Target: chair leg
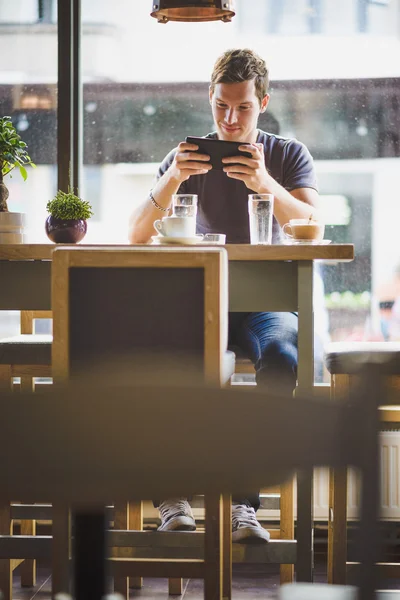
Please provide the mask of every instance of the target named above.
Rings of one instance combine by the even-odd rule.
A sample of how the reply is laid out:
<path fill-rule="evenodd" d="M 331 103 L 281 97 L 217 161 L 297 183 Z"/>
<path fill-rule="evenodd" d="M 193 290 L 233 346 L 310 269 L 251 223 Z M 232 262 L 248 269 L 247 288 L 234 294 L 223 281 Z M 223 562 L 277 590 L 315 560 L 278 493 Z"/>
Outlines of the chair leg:
<path fill-rule="evenodd" d="M 118 504 L 119 503 L 114 503 L 114 529 L 121 530 L 129 530 L 129 506 L 127 502 Z M 129 599 L 129 577 L 114 577 L 114 592 L 122 595 L 124 598 Z"/>
<path fill-rule="evenodd" d="M 0 364 L 0 390 L 6 391 L 10 391 L 12 388 L 12 370 L 11 365 L 4 365 Z"/>
<path fill-rule="evenodd" d="M 71 530 L 70 511 L 68 506 L 64 505 L 60 505 L 56 503 L 53 507 L 52 532 L 52 595 L 53 599 L 58 593 L 69 594 L 71 589 L 70 566 L 71 546 Z"/>
<path fill-rule="evenodd" d="M 168 581 L 168 594 L 171 595 L 182 595 L 183 593 L 183 579 L 181 578 L 169 578 Z"/>
<path fill-rule="evenodd" d="M 232 595 L 232 508 L 231 495 L 225 494 L 222 498 L 223 511 L 222 524 L 222 541 L 223 555 L 222 559 L 223 571 L 223 583 L 222 594 L 224 599 L 230 599 Z"/>
<path fill-rule="evenodd" d="M 329 476 L 329 504 L 328 527 L 328 583 L 346 585 L 346 579 L 347 534 L 347 468 L 342 468 L 330 469 Z"/>
<path fill-rule="evenodd" d="M 25 559 L 20 568 L 21 578 L 21 586 L 26 587 L 34 587 L 36 584 L 36 559 Z M 21 520 L 21 535 L 29 535 L 33 536 L 36 535 L 36 521 L 32 520 Z"/>
<path fill-rule="evenodd" d="M 329 503 L 328 526 L 328 582 L 338 584 L 346 584 L 347 535 L 347 468 L 337 468 L 329 470 Z M 331 399 L 345 401 L 349 398 L 351 384 L 351 378 L 347 375 L 334 375 L 331 379 Z"/>
<path fill-rule="evenodd" d="M 34 378 L 27 376 L 21 376 L 20 381 L 21 379 L 20 387 L 20 391 L 23 392 L 33 392 L 34 390 Z"/>
<path fill-rule="evenodd" d="M 3 600 L 12 600 L 12 573 L 13 567 L 11 559 L 0 559 L 0 590 L 2 593 Z M 11 535 L 12 531 L 11 509 L 10 504 L 0 507 L 0 535 Z"/>
<path fill-rule="evenodd" d="M 280 502 L 280 539 L 294 539 L 294 479 L 293 479 L 281 485 Z M 294 581 L 294 564 L 284 564 L 280 566 L 280 584 L 291 583 Z"/>
<path fill-rule="evenodd" d="M 133 502 L 132 500 L 129 504 L 129 530 L 142 531 L 143 529 L 143 501 L 139 501 Z M 143 587 L 143 577 L 131 577 L 129 580 L 129 588 L 139 589 Z"/>
<path fill-rule="evenodd" d="M 219 495 L 206 494 L 204 499 L 205 507 L 205 530 L 204 553 L 204 600 L 217 600 L 222 598 L 223 586 L 223 554 L 222 531 L 222 497 Z"/>

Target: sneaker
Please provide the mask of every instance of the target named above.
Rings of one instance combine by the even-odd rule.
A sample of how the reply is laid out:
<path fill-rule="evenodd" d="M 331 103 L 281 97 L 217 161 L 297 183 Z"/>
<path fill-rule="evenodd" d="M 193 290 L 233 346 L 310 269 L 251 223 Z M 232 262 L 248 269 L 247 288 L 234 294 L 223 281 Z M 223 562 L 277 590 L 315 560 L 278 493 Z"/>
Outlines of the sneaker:
<path fill-rule="evenodd" d="M 157 531 L 195 531 L 196 525 L 190 505 L 185 498 L 174 498 L 160 502 L 159 509 L 161 520 L 161 524 Z"/>
<path fill-rule="evenodd" d="M 270 538 L 269 532 L 261 526 L 261 524 L 257 521 L 255 511 L 253 507 L 246 504 L 234 504 L 232 507 L 232 542 L 235 543 L 260 544 L 268 542 Z"/>

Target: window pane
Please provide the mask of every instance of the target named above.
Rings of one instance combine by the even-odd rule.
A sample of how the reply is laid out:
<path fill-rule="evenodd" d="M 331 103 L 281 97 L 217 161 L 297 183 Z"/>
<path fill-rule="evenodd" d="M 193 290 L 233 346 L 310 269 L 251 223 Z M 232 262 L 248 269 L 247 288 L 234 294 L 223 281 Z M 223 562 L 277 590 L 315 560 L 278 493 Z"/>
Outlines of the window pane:
<path fill-rule="evenodd" d="M 39 0 L 0 0 L 0 54 L 3 58 L 0 68 L 0 116 L 9 115 L 19 134 L 28 146 L 28 152 L 36 168 L 27 167 L 28 176 L 25 183 L 17 170 L 4 177 L 4 182 L 9 190 L 8 206 L 10 211 L 26 213 L 26 241 L 49 242 L 43 230 L 46 217 L 46 203 L 56 191 L 57 180 L 56 149 L 57 124 L 56 119 L 57 91 L 57 25 L 49 20 L 45 23 L 39 20 Z M 0 336 L 19 333 L 19 313 L 0 311 Z M 46 7 L 54 11 L 54 0 Z M 47 2 L 42 2 L 43 9 Z"/>
<path fill-rule="evenodd" d="M 83 0 L 85 23 L 93 28 L 83 32 L 85 194 L 95 207 L 96 214 L 89 227 L 90 240 L 126 241 L 128 215 L 147 196 L 159 163 L 168 152 L 188 135 L 204 135 L 213 129 L 208 96 L 209 78 L 215 58 L 228 47 L 251 47 L 267 59 L 271 67 L 271 100 L 267 112 L 260 117 L 259 128 L 288 137 L 295 137 L 306 144 L 314 157 L 327 219 L 326 237 L 334 242 L 354 242 L 356 247 L 356 259 L 351 263 L 319 265 L 325 289 L 318 293 L 316 321 L 320 323 L 328 316 L 330 339 L 356 339 L 382 335 L 379 311 L 375 310 L 380 286 L 392 277 L 400 258 L 396 243 L 396 223 L 400 210 L 393 193 L 400 185 L 400 132 L 399 74 L 395 63 L 400 47 L 395 24 L 399 15 L 399 3 L 365 2 L 365 15 L 360 13 L 358 0 L 339 0 L 333 4 L 325 0 L 252 0 L 252 11 L 248 10 L 248 0 L 237 0 L 237 14 L 231 24 L 156 23 L 149 15 L 151 7 L 122 0 L 116 2 L 121 10 L 110 11 L 109 3 Z M 366 34 L 361 31 L 361 17 L 365 20 Z M 385 45 L 376 36 L 386 35 Z"/>

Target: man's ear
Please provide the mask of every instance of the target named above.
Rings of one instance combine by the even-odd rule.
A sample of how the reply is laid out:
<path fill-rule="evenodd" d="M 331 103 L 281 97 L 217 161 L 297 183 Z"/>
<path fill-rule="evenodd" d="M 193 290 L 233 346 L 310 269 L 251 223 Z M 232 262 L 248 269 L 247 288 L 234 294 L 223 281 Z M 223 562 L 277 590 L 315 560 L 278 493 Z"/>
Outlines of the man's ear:
<path fill-rule="evenodd" d="M 263 113 L 266 111 L 270 98 L 270 95 L 268 94 L 266 94 L 263 99 L 261 103 L 261 105 L 260 112 Z"/>
<path fill-rule="evenodd" d="M 209 86 L 209 101 L 211 105 L 212 103 L 213 92 L 211 86 Z"/>

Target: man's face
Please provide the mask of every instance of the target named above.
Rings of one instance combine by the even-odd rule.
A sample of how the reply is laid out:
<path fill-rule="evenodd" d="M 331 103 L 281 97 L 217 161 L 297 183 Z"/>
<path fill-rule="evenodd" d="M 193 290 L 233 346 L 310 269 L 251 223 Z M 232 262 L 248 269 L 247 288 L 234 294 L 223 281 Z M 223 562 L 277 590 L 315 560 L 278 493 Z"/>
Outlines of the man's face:
<path fill-rule="evenodd" d="M 222 83 L 216 84 L 213 94 L 210 90 L 210 102 L 219 140 L 236 141 L 254 143 L 257 137 L 257 125 L 259 114 L 265 111 L 269 100 L 269 95 L 265 96 L 260 106 L 259 100 L 256 94 L 255 84 L 254 80 L 237 83 Z"/>

